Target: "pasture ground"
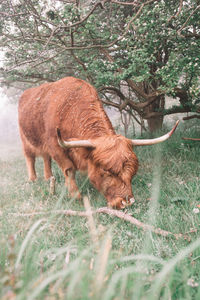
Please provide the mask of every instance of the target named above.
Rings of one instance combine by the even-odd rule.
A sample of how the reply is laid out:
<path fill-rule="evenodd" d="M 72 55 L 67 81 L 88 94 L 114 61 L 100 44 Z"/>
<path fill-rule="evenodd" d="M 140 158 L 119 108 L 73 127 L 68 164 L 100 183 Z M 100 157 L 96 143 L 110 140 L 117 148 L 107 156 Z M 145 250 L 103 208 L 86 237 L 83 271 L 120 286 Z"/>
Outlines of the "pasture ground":
<path fill-rule="evenodd" d="M 84 205 L 73 199 L 67 199 L 63 176 L 57 166 L 53 163 L 53 171 L 56 178 L 56 195 L 49 195 L 49 183 L 43 180 L 42 160 L 38 160 L 36 165 L 38 180 L 34 183 L 28 183 L 24 158 L 21 154 L 11 159 L 0 160 L 0 299 L 74 299 L 134 299 L 200 299 L 200 240 L 199 236 L 200 222 L 200 142 L 182 141 L 181 136 L 197 137 L 197 130 L 190 130 L 182 125 L 170 140 L 162 144 L 149 147 L 141 147 L 134 149 L 140 161 L 139 173 L 133 178 L 133 191 L 137 202 L 125 211 L 143 222 L 176 233 L 188 233 L 186 238 L 163 237 L 148 231 L 144 231 L 121 219 L 103 214 L 97 214 L 89 219 L 83 217 L 65 216 L 55 211 L 70 209 L 78 211 L 84 210 Z M 77 179 L 83 195 L 88 195 L 92 209 L 106 206 L 104 198 L 89 184 L 88 180 L 78 175 Z"/>

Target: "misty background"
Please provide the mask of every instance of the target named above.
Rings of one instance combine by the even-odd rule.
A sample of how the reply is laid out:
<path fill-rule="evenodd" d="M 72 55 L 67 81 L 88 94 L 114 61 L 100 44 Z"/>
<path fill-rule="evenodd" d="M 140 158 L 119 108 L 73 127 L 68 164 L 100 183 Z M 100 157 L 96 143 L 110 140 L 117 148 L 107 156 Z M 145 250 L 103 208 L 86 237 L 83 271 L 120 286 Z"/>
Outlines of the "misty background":
<path fill-rule="evenodd" d="M 0 159 L 4 161 L 5 160 L 12 158 L 14 158 L 22 153 L 18 127 L 18 121 L 17 104 L 15 101 L 11 101 L 2 88 L 0 88 Z"/>
<path fill-rule="evenodd" d="M 5 161 L 9 159 L 15 158 L 20 155 L 22 155 L 22 149 L 21 142 L 19 134 L 18 119 L 18 101 L 20 97 L 24 90 L 17 91 L 16 89 L 6 89 L 0 88 L 0 160 Z M 112 122 L 115 126 L 119 124 L 119 116 L 116 109 L 111 109 L 109 108 L 106 110 Z"/>

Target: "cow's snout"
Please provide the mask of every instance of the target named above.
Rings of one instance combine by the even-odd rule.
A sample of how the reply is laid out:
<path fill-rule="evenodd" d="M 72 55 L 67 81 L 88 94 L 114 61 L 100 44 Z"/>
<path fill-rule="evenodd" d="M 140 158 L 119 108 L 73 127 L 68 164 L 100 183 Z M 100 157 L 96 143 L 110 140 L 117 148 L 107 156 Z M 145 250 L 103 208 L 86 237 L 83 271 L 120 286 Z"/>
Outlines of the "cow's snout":
<path fill-rule="evenodd" d="M 122 200 L 122 204 L 121 208 L 124 208 L 131 205 L 135 202 L 135 198 L 132 196 L 127 196 L 125 200 Z"/>
<path fill-rule="evenodd" d="M 118 197 L 113 200 L 109 201 L 108 206 L 113 208 L 122 209 L 133 204 L 135 202 L 135 198 L 132 196 L 126 196 L 126 198 L 125 199 L 120 197 Z"/>

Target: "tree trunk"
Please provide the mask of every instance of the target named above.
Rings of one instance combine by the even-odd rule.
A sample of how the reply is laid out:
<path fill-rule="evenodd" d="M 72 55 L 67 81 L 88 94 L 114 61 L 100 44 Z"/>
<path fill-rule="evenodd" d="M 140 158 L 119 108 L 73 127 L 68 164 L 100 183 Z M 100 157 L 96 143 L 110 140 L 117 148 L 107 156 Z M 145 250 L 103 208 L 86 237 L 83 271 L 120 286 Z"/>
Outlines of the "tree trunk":
<path fill-rule="evenodd" d="M 150 132 L 152 133 L 158 130 L 162 129 L 163 122 L 164 116 L 162 115 L 156 115 L 156 112 L 161 111 L 163 111 L 165 104 L 165 97 L 162 95 L 160 95 L 156 97 L 157 99 L 150 105 L 145 109 L 145 117 L 143 118 L 147 119 L 148 127 Z M 155 113 L 155 115 L 151 117 L 149 116 L 154 113 Z"/>
<path fill-rule="evenodd" d="M 150 132 L 152 133 L 158 130 L 162 129 L 163 120 L 163 116 L 159 116 L 157 117 L 153 117 L 149 119 L 147 119 L 147 121 L 148 127 Z"/>

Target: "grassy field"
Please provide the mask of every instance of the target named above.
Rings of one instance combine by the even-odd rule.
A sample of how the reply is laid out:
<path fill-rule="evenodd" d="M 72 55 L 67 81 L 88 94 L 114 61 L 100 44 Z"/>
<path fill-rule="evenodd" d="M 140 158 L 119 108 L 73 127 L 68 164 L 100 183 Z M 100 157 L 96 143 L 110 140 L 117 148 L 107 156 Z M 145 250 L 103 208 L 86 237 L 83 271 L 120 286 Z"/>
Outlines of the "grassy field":
<path fill-rule="evenodd" d="M 36 183 L 28 183 L 25 162 L 22 155 L 8 160 L 0 160 L 0 299 L 105 299 L 153 299 L 200 299 L 200 240 L 199 236 L 200 214 L 200 142 L 182 141 L 182 135 L 198 137 L 197 131 L 187 130 L 181 126 L 170 140 L 160 145 L 135 149 L 140 162 L 139 173 L 133 178 L 133 190 L 136 200 L 135 204 L 124 212 L 143 222 L 173 233 L 185 233 L 178 240 L 174 236 L 166 237 L 144 230 L 116 217 L 103 214 L 95 214 L 89 218 L 74 216 L 66 216 L 57 211 L 69 209 L 77 211 L 85 211 L 84 205 L 73 199 L 67 199 L 63 176 L 57 166 L 53 164 L 53 169 L 56 180 L 56 195 L 49 195 L 49 183 L 43 180 L 42 160 L 38 160 L 36 167 L 38 174 L 38 179 Z M 100 208 L 107 205 L 104 199 L 91 185 L 88 180 L 78 175 L 77 180 L 83 194 L 89 198 L 92 209 Z"/>

